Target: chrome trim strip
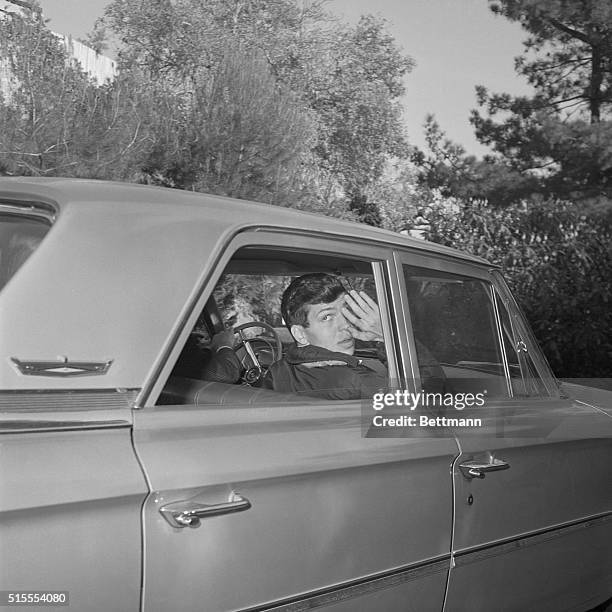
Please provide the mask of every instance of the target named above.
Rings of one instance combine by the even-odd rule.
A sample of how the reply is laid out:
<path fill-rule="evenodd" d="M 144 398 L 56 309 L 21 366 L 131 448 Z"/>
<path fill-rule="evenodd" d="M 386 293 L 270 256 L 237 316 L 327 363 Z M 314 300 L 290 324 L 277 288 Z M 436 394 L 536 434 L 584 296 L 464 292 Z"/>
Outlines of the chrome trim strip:
<path fill-rule="evenodd" d="M 590 528 L 597 524 L 604 523 L 612 520 L 612 510 L 601 514 L 595 515 L 527 533 L 519 536 L 508 538 L 495 542 L 461 550 L 454 553 L 454 566 L 466 565 L 527 547 L 540 544 L 569 534 L 582 529 Z"/>
<path fill-rule="evenodd" d="M 335 586 L 306 593 L 300 596 L 241 610 L 241 612 L 301 612 L 335 604 L 395 586 L 433 574 L 448 571 L 450 567 L 450 555 L 444 555 L 427 561 L 413 564 L 344 583 Z"/>
<path fill-rule="evenodd" d="M 392 302 L 389 300 L 391 289 L 390 279 L 392 275 L 392 271 L 384 264 L 387 262 L 371 261 L 381 316 L 383 335 L 386 341 L 385 346 L 387 361 L 388 379 L 394 384 L 400 385 L 400 373 L 398 361 L 396 358 L 398 353 L 392 349 L 393 340 L 398 335 L 393 333 L 393 322 L 395 319 Z"/>
<path fill-rule="evenodd" d="M 80 421 L 78 420 L 41 420 L 33 421 L 16 419 L 12 420 L 0 421 L 0 436 L 4 434 L 29 433 L 40 432 L 77 430 L 119 428 L 130 428 L 132 424 L 129 420 L 125 419 Z"/>
<path fill-rule="evenodd" d="M 24 390 L 0 391 L 0 434 L 30 433 L 41 432 L 92 429 L 123 428 L 132 426 L 132 407 L 140 389 L 95 389 L 78 391 L 68 390 Z"/>
<path fill-rule="evenodd" d="M 20 390 L 0 391 L 0 412 L 19 412 L 21 416 L 25 414 L 81 411 L 104 410 L 116 410 L 122 408 L 131 408 L 140 390 L 141 389 L 100 389 L 78 390 Z"/>
<path fill-rule="evenodd" d="M 514 397 L 514 391 L 511 378 L 508 357 L 504 340 L 503 324 L 501 318 L 500 308 L 499 308 L 497 291 L 491 279 L 489 283 L 490 297 L 494 310 L 495 323 L 496 327 L 499 346 L 502 357 L 503 366 L 508 395 L 509 398 Z"/>

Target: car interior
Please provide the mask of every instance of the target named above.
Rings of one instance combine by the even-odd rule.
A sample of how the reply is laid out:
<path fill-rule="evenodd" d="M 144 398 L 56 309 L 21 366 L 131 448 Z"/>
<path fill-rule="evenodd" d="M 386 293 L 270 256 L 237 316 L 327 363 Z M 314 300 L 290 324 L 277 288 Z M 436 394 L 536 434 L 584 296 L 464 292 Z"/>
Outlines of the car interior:
<path fill-rule="evenodd" d="M 338 276 L 347 289 L 363 290 L 378 303 L 371 262 L 344 256 L 259 247 L 243 247 L 230 260 L 198 318 L 158 402 L 162 404 L 250 405 L 261 403 L 321 401 L 301 394 L 282 394 L 263 387 L 262 382 L 270 365 L 282 357 L 293 340 L 281 317 L 280 304 L 283 291 L 294 278 L 311 272 L 324 272 Z M 486 388 L 490 397 L 508 397 L 508 378 L 516 395 L 524 395 L 534 391 L 526 388 L 523 380 L 529 357 L 517 355 L 515 333 L 507 312 L 497 302 L 490 284 L 476 279 L 404 266 L 422 388 L 427 393 L 467 393 Z M 204 363 L 209 356 L 213 335 L 231 328 L 235 334 L 234 350 L 241 364 L 239 380 L 220 382 L 199 373 L 202 368 L 192 366 Z M 355 354 L 374 369 L 381 367 L 376 343 L 356 341 Z M 498 336 L 495 309 L 501 310 L 502 338 Z"/>
<path fill-rule="evenodd" d="M 263 402 L 284 403 L 291 401 L 319 403 L 323 400 L 298 394 L 282 394 L 262 387 L 263 378 L 271 364 L 282 358 L 286 350 L 294 341 L 281 316 L 280 303 L 283 291 L 294 278 L 308 273 L 323 272 L 338 276 L 347 289 L 364 290 L 376 301 L 376 294 L 371 262 L 316 253 L 254 247 L 245 247 L 237 252 L 227 266 L 200 315 L 161 395 L 157 404 L 255 404 Z M 234 383 L 217 382 L 194 377 L 191 363 L 203 360 L 214 335 L 230 328 L 234 330 L 236 342 L 234 350 L 242 365 L 240 380 Z M 376 343 L 357 340 L 355 350 L 356 357 L 378 363 Z"/>

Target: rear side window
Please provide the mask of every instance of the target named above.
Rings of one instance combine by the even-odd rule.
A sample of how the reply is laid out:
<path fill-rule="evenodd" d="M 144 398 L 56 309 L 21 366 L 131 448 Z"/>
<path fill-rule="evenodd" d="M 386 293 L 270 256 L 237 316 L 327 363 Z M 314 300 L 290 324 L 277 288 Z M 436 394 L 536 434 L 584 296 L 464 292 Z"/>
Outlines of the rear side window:
<path fill-rule="evenodd" d="M 0 291 L 28 258 L 34 252 L 49 229 L 49 224 L 39 219 L 25 216 L 0 213 Z"/>

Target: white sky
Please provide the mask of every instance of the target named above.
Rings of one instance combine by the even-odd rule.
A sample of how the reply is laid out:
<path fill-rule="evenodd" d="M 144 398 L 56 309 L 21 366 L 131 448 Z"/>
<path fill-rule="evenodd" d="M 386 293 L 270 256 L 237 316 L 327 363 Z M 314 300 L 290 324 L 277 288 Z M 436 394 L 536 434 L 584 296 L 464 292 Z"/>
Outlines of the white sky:
<path fill-rule="evenodd" d="M 489 11 L 487 0 L 364 0 L 329 0 L 328 9 L 352 22 L 356 21 L 362 13 L 375 13 L 388 21 L 390 31 L 404 51 L 416 61 L 416 67 L 405 79 L 407 94 L 404 99 L 406 129 L 410 142 L 419 146 L 424 145 L 422 124 L 427 113 L 434 113 L 442 127 L 453 140 L 463 145 L 469 153 L 480 155 L 488 151 L 475 140 L 468 120 L 470 109 L 476 107 L 474 85 L 483 84 L 492 91 L 518 93 L 528 92 L 525 82 L 514 75 L 513 58 L 521 52 L 521 42 L 526 35 L 518 25 L 496 16 Z M 81 37 L 91 29 L 96 18 L 100 16 L 109 0 L 41 0 L 41 6 L 51 28 L 60 33 Z"/>

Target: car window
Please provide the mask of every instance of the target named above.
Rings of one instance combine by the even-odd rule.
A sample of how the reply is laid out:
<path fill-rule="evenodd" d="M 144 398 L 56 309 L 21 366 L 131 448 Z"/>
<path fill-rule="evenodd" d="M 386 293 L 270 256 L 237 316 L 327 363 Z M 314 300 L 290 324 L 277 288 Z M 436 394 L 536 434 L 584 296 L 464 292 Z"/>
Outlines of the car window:
<path fill-rule="evenodd" d="M 426 390 L 442 391 L 450 393 L 467 392 L 482 392 L 485 388 L 489 396 L 509 397 L 504 356 L 497 328 L 492 286 L 483 280 L 404 265 L 404 272 L 422 387 Z"/>
<path fill-rule="evenodd" d="M 41 220 L 19 215 L 0 214 L 0 291 L 34 251 L 48 231 L 50 226 Z"/>
<path fill-rule="evenodd" d="M 528 350 L 528 342 L 522 336 L 515 316 L 511 317 L 508 309 L 512 306 L 505 302 L 495 290 L 495 298 L 500 318 L 501 332 L 504 345 L 504 349 L 508 364 L 508 372 L 514 396 L 549 396 L 546 388 L 538 372 L 534 362 Z"/>
<path fill-rule="evenodd" d="M 258 247 L 240 248 L 227 264 L 192 329 L 158 403 L 253 404 L 279 401 L 346 400 L 360 399 L 390 386 L 387 364 L 387 352 L 393 344 L 380 338 L 356 337 L 361 335 L 344 315 L 345 294 L 354 290 L 375 306 L 385 303 L 380 298 L 380 274 L 377 282 L 376 262 L 326 253 Z M 283 318 L 281 303 L 283 294 L 292 281 L 305 275 L 318 275 L 317 282 L 332 282 L 338 293 L 329 305 L 315 306 L 308 316 L 319 317 L 306 326 L 310 341 L 300 347 Z M 328 347 L 318 345 L 313 338 L 327 339 L 327 334 L 336 334 Z M 226 350 L 230 342 L 223 330 L 234 330 L 233 352 Z M 381 313 L 388 321 L 388 312 Z"/>
<path fill-rule="evenodd" d="M 528 344 L 518 329 L 516 317 L 509 313 L 510 305 L 500 297 L 493 285 L 487 280 L 404 265 L 404 272 L 422 387 L 427 390 L 461 393 L 466 392 L 477 393 L 486 391 L 487 397 L 544 396 L 548 394 L 527 348 Z"/>

